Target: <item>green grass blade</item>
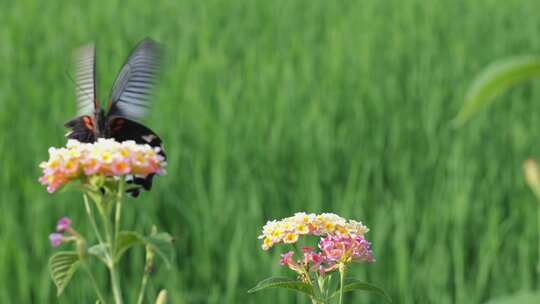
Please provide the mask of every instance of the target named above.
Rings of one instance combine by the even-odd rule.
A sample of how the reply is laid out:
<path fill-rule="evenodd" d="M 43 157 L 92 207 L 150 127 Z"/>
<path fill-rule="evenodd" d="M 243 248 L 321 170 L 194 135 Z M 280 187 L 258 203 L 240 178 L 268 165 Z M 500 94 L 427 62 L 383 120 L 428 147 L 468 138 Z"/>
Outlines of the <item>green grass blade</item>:
<path fill-rule="evenodd" d="M 534 292 L 532 293 L 519 293 L 512 295 L 503 297 L 489 301 L 487 304 L 533 304 L 540 303 L 540 292 Z"/>

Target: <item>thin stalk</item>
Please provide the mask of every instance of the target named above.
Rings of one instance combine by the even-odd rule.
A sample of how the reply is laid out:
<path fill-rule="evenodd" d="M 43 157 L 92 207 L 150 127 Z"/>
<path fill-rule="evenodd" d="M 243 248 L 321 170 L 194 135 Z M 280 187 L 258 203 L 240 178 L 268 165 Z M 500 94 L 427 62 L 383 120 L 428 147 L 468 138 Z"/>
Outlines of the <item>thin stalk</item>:
<path fill-rule="evenodd" d="M 339 264 L 340 282 L 340 289 L 339 300 L 339 304 L 343 304 L 343 297 L 344 291 L 343 289 L 344 285 L 345 271 L 345 267 L 343 263 L 341 263 Z"/>
<path fill-rule="evenodd" d="M 313 281 L 310 276 L 308 269 L 306 269 L 302 264 L 302 273 L 307 282 L 305 282 L 312 286 L 312 288 L 315 288 Z M 303 253 L 303 251 L 299 248 L 297 243 L 295 243 L 291 245 L 293 249 L 294 252 L 299 254 L 300 255 L 304 254 Z M 312 297 L 310 297 L 313 304 L 318 304 L 322 303 L 316 298 Z"/>
<path fill-rule="evenodd" d="M 153 248 L 149 245 L 145 245 L 145 262 L 142 279 L 137 303 L 142 304 L 143 302 L 146 288 L 149 277 L 152 272 L 154 268 L 155 253 Z M 157 232 L 156 226 L 152 226 L 151 235 L 155 235 Z"/>
<path fill-rule="evenodd" d="M 113 291 L 113 294 L 115 301 L 116 304 L 122 304 L 123 302 L 121 294 L 119 280 L 116 273 L 114 262 L 113 263 L 109 269 L 110 271 L 111 283 Z"/>
<path fill-rule="evenodd" d="M 92 227 L 101 246 L 102 245 L 104 244 L 103 239 L 99 230 L 97 227 L 97 226 L 92 210 L 88 201 L 88 198 L 86 194 L 83 194 L 83 196 L 86 212 L 88 216 Z"/>
<path fill-rule="evenodd" d="M 538 228 L 537 226 L 538 232 L 538 258 L 537 271 L 540 275 L 540 205 L 539 203 L 538 210 Z M 539 202 L 540 204 L 540 199 Z"/>
<path fill-rule="evenodd" d="M 155 252 L 153 250 L 151 246 L 147 245 L 146 248 L 146 256 L 144 270 L 140 289 L 137 303 L 142 304 L 143 302 L 145 292 L 150 273 L 152 272 L 154 265 Z M 153 235 L 155 232 L 155 227 L 153 227 Z"/>
<path fill-rule="evenodd" d="M 149 276 L 149 272 L 145 271 L 142 278 L 140 291 L 139 294 L 137 304 L 142 304 L 144 299 L 145 291 Z"/>
<path fill-rule="evenodd" d="M 537 271 L 540 275 L 540 185 L 535 183 L 536 184 L 531 184 L 530 186 L 537 199 L 537 203 L 539 203 L 538 208 L 537 214 L 538 218 L 537 228 L 538 230 L 538 252 Z"/>
<path fill-rule="evenodd" d="M 115 211 L 114 234 L 114 243 L 112 246 L 112 254 L 113 258 L 112 260 L 111 275 L 111 279 L 113 286 L 113 291 L 115 295 L 115 300 L 117 304 L 121 304 L 122 302 L 121 296 L 119 279 L 116 275 L 115 268 L 114 253 L 116 250 L 120 228 L 120 224 L 122 204 L 123 199 L 124 187 L 124 180 L 125 179 L 121 178 L 118 188 L 117 198 Z"/>
<path fill-rule="evenodd" d="M 323 276 L 317 275 L 317 282 L 320 292 L 323 297 L 323 298 L 325 302 L 328 296 L 328 293 L 325 287 L 325 279 Z"/>
<path fill-rule="evenodd" d="M 89 276 L 92 283 L 94 289 L 97 295 L 100 302 L 104 304 L 106 304 L 105 298 L 101 292 L 98 285 L 96 280 L 89 268 L 87 263 L 83 259 L 83 262 L 82 263 L 85 270 Z"/>
<path fill-rule="evenodd" d="M 125 183 L 123 178 L 122 178 L 119 183 L 116 206 L 115 215 L 115 232 L 114 236 L 115 244 L 116 244 L 120 230 L 120 225 L 121 213 L 123 197 Z"/>
<path fill-rule="evenodd" d="M 106 234 L 107 242 L 110 244 L 109 249 L 109 256 L 110 256 L 108 268 L 110 273 L 111 283 L 113 294 L 114 299 L 116 304 L 122 304 L 123 302 L 121 294 L 120 287 L 119 279 L 116 273 L 114 254 L 115 250 L 115 243 L 113 237 L 112 224 L 109 215 L 104 212 L 101 212 L 102 219 L 104 223 Z"/>

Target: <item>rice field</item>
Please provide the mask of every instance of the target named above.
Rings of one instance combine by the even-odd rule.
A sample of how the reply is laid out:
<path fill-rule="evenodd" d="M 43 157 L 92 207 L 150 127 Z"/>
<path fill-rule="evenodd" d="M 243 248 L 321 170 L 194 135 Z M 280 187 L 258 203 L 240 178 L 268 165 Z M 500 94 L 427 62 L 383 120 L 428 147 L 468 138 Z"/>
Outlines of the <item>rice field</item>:
<path fill-rule="evenodd" d="M 150 283 L 150 295 L 166 287 L 172 303 L 309 303 L 304 298 L 285 291 L 272 290 L 248 295 L 246 291 L 268 275 L 293 275 L 278 265 L 280 249 L 264 252 L 257 237 L 266 220 L 283 218 L 299 211 L 332 212 L 362 221 L 372 229 L 366 237 L 371 241 L 377 262 L 355 268 L 353 275 L 383 287 L 397 303 L 481 303 L 495 297 L 539 288 L 538 260 L 537 203 L 523 181 L 522 164 L 528 157 L 540 157 L 540 81 L 511 90 L 462 129 L 453 129 L 449 123 L 462 104 L 464 93 L 474 76 L 491 61 L 510 55 L 540 53 L 540 2 L 535 0 L 357 1 L 131 1 L 0 1 L 0 283 L 0 303 L 95 303 L 94 293 L 83 275 L 76 275 L 66 294 L 59 298 L 47 272 L 47 258 L 54 252 L 47 239 L 58 218 L 68 214 L 82 231 L 89 231 L 80 195 L 71 193 L 49 195 L 37 181 L 40 172 L 37 164 L 47 158 L 47 148 L 65 144 L 63 123 L 75 115 L 74 84 L 69 78 L 71 50 L 93 39 L 97 44 L 97 73 L 101 100 L 106 100 L 115 77 L 130 48 L 147 35 L 165 44 L 165 63 L 148 125 L 162 137 L 169 157 L 168 176 L 156 178 L 154 190 L 125 203 L 124 225 L 147 233 L 153 223 L 174 236 L 176 254 L 171 270 L 160 264 Z M 123 285 L 138 287 L 144 261 L 143 250 L 133 252 L 123 264 Z M 360 293 L 347 296 L 346 303 L 382 303 L 381 298 Z M 137 289 L 125 289 L 126 304 L 135 302 Z M 98 276 L 100 284 L 108 284 L 104 269 Z"/>

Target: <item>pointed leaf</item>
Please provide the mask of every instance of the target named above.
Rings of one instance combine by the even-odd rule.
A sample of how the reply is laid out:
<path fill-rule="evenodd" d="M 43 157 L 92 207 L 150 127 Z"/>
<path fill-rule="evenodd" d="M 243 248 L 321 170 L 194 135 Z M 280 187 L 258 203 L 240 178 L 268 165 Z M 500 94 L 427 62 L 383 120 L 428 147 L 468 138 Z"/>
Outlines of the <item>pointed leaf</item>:
<path fill-rule="evenodd" d="M 70 281 L 73 275 L 76 271 L 78 267 L 79 263 L 79 258 L 77 253 L 73 251 L 63 251 L 55 254 L 49 259 L 49 270 L 53 281 L 57 288 L 57 296 L 61 295 Z"/>
<path fill-rule="evenodd" d="M 294 279 L 283 277 L 270 277 L 260 282 L 254 287 L 247 292 L 252 293 L 266 289 L 271 288 L 283 288 L 293 290 L 309 295 L 311 297 L 315 297 L 314 292 L 312 286 L 306 283 Z"/>
<path fill-rule="evenodd" d="M 161 232 L 163 233 L 158 233 L 144 238 L 145 244 L 150 245 L 153 249 L 164 261 L 168 268 L 170 266 L 174 252 L 174 247 L 172 246 L 173 238 L 167 233 Z"/>
<path fill-rule="evenodd" d="M 127 250 L 132 247 L 136 245 L 147 245 L 151 246 L 156 253 L 162 258 L 168 267 L 170 267 L 171 262 L 174 250 L 172 243 L 173 239 L 169 234 L 165 233 L 159 233 L 146 237 L 142 236 L 142 235 L 135 232 L 129 231 L 120 232 L 117 242 L 117 246 L 115 254 L 115 260 L 118 261 L 125 252 Z"/>
<path fill-rule="evenodd" d="M 106 264 L 109 264 L 107 256 L 108 256 L 107 251 L 108 253 L 108 244 L 99 244 L 92 246 L 88 249 L 88 253 L 95 256 Z"/>
<path fill-rule="evenodd" d="M 136 245 L 144 244 L 144 237 L 136 232 L 128 231 L 123 231 L 119 233 L 115 253 L 115 261 L 118 261 L 127 250 Z"/>
<path fill-rule="evenodd" d="M 490 103 L 498 96 L 514 85 L 519 84 L 536 77 L 540 76 L 540 56 L 519 56 L 505 59 L 494 63 L 489 66 L 474 80 L 465 97 L 465 101 L 457 116 L 453 121 L 453 124 L 458 127 L 462 125 L 473 115 L 479 110 Z"/>
<path fill-rule="evenodd" d="M 381 296 L 388 302 L 391 303 L 392 301 L 388 294 L 382 289 L 374 285 L 367 283 L 361 281 L 356 279 L 348 279 L 345 283 L 343 292 L 350 292 L 359 290 L 360 291 L 367 291 L 372 292 Z M 335 292 L 329 297 L 332 298 L 338 296 L 340 291 L 339 290 Z"/>

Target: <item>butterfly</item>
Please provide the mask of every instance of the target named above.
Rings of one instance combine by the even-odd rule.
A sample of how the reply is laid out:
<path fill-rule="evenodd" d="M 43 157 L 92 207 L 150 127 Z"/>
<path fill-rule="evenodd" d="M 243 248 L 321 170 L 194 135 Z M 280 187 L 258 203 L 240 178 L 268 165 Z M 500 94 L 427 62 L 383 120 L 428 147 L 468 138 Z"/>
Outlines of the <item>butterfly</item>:
<path fill-rule="evenodd" d="M 96 95 L 96 57 L 94 44 L 88 44 L 76 50 L 74 58 L 76 92 L 78 111 L 77 117 L 65 123 L 65 127 L 71 130 L 66 134 L 67 138 L 89 143 L 94 142 L 99 138 L 112 138 L 119 142 L 132 140 L 139 144 L 147 144 L 153 147 L 159 147 L 159 154 L 166 158 L 160 137 L 150 129 L 138 122 L 145 116 L 150 105 L 153 88 L 156 84 L 160 66 L 161 48 L 157 43 L 147 37 L 137 44 L 122 67 L 115 81 L 111 92 L 107 110 L 101 107 Z M 151 190 L 153 174 L 144 177 L 130 176 L 127 181 L 132 185 L 126 191 L 136 198 L 142 190 Z"/>

